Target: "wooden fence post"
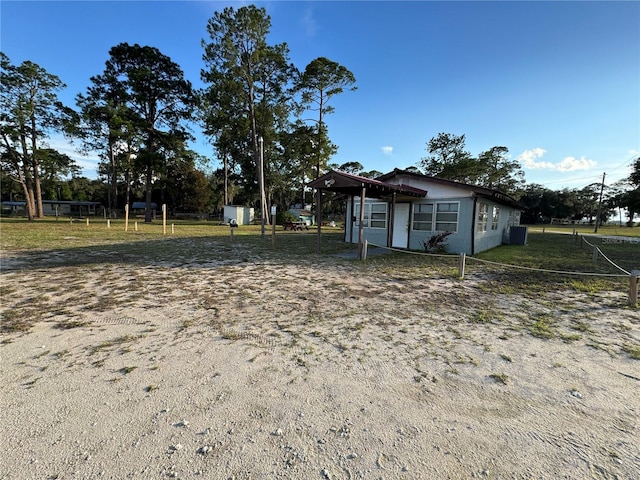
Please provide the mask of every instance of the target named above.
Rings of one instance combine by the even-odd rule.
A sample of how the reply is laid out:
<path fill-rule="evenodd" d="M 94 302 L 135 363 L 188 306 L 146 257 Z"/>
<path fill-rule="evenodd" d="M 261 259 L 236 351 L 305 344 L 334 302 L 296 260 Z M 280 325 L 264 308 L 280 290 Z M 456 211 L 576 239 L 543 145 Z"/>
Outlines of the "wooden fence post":
<path fill-rule="evenodd" d="M 594 246 L 593 248 L 592 263 L 595 264 L 597 263 L 598 258 L 598 254 L 599 250 L 597 246 Z"/>
<path fill-rule="evenodd" d="M 464 279 L 465 271 L 466 255 L 464 252 L 460 253 L 459 262 L 459 277 L 460 279 Z"/>
<path fill-rule="evenodd" d="M 362 258 L 363 262 L 367 257 L 368 243 L 367 239 L 364 239 L 363 243 Z"/>
<path fill-rule="evenodd" d="M 162 207 L 162 215 L 163 231 L 163 235 L 166 235 L 166 231 L 167 211 L 166 204 L 163 204 Z"/>
<path fill-rule="evenodd" d="M 638 298 L 638 279 L 640 276 L 640 270 L 632 270 L 630 274 L 629 301 L 629 306 L 633 307 L 637 304 Z"/>

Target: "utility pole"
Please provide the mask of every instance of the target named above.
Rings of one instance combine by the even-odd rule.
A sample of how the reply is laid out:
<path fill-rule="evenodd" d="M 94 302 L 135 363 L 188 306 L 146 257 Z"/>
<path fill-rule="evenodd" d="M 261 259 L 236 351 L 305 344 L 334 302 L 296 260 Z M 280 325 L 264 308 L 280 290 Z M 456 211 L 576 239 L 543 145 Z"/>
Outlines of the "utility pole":
<path fill-rule="evenodd" d="M 603 174 L 600 193 L 596 219 L 594 233 L 598 233 L 598 225 L 599 225 L 602 208 L 603 194 L 604 185 L 606 173 L 603 173 Z"/>
<path fill-rule="evenodd" d="M 266 204 L 264 184 L 264 144 L 263 138 L 261 135 L 258 140 L 260 145 L 260 156 L 259 175 L 261 206 L 261 237 L 264 238 L 265 236 L 265 217 L 268 213 L 265 208 Z"/>

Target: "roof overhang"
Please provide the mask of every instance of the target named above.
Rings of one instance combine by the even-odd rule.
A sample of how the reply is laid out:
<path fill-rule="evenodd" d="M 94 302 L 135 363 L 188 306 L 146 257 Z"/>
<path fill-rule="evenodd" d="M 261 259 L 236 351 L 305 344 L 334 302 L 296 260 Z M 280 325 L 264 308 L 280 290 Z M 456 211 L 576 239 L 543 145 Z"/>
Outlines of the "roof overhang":
<path fill-rule="evenodd" d="M 366 190 L 366 196 L 372 198 L 383 198 L 390 197 L 394 194 L 402 196 L 418 198 L 423 198 L 427 195 L 427 191 L 422 189 L 405 185 L 397 185 L 344 172 L 332 170 L 307 184 L 314 189 L 331 191 L 354 196 L 360 196 L 364 187 Z"/>

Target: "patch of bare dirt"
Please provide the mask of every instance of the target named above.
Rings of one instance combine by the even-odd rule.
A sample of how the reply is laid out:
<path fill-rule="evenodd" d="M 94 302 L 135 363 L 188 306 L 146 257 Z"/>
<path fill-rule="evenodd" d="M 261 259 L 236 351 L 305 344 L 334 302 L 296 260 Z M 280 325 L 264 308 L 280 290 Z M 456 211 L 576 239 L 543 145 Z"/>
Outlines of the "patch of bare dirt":
<path fill-rule="evenodd" d="M 565 291 L 534 296 L 515 293 L 492 295 L 481 289 L 482 277 L 459 280 L 431 275 L 404 277 L 342 259 L 287 265 L 265 259 L 248 262 L 220 262 L 154 266 L 106 263 L 24 270 L 17 259 L 1 274 L 3 323 L 20 319 L 30 330 L 2 334 L 0 384 L 0 479 L 87 478 L 214 478 L 423 479 L 427 478 L 632 479 L 640 476 L 640 362 L 629 353 L 640 347 L 640 313 L 625 306 L 624 293 L 588 294 Z"/>

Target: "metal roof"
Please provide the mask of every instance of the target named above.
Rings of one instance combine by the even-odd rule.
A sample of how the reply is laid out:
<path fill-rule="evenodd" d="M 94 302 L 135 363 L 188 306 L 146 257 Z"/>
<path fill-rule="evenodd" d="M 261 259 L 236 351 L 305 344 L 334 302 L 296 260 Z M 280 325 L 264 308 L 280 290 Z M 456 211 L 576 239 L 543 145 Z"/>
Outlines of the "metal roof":
<path fill-rule="evenodd" d="M 321 190 L 328 190 L 346 194 L 360 196 L 362 188 L 366 188 L 366 193 L 367 197 L 378 198 L 388 197 L 394 193 L 417 198 L 425 197 L 428 191 L 418 188 L 405 185 L 397 185 L 340 171 L 333 170 L 308 183 L 310 187 Z"/>

